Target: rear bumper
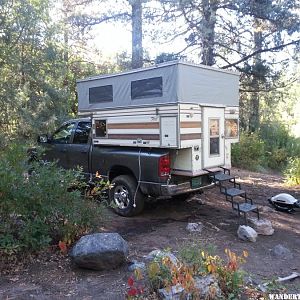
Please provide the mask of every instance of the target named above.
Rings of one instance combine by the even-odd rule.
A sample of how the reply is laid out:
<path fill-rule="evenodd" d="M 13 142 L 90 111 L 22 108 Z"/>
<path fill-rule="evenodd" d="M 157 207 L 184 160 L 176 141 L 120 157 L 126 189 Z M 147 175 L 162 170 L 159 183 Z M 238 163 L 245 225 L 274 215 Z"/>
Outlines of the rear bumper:
<path fill-rule="evenodd" d="M 177 184 L 161 185 L 161 196 L 172 196 L 189 193 L 196 192 L 206 189 L 214 187 L 216 185 L 213 183 L 209 183 L 211 184 L 203 186 L 196 188 L 191 188 L 191 186 L 190 182 L 184 182 L 186 183 Z"/>
<path fill-rule="evenodd" d="M 192 188 L 190 181 L 176 184 L 162 184 L 147 182 L 142 182 L 140 186 L 142 192 L 146 195 L 150 195 L 156 197 L 167 197 L 174 196 L 182 194 L 197 192 L 201 191 L 202 190 L 214 187 L 216 185 L 213 183 L 209 183 L 205 185 L 200 186 L 196 188 Z"/>

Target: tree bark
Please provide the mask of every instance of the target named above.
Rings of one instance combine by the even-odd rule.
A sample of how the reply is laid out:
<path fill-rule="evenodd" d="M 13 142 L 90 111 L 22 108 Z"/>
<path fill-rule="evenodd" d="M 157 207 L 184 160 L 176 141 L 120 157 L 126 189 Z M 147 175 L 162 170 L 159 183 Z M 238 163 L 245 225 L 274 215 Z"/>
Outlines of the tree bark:
<path fill-rule="evenodd" d="M 142 0 L 133 0 L 135 1 L 130 1 L 130 2 L 132 9 L 132 68 L 134 69 L 143 67 L 143 55 L 142 34 Z"/>
<path fill-rule="evenodd" d="M 201 27 L 203 28 L 202 37 L 202 56 L 201 54 L 202 64 L 204 64 L 210 66 L 214 65 L 215 62 L 214 57 L 215 30 L 216 20 L 216 15 L 218 7 L 217 2 L 216 0 L 203 0 L 202 3 L 203 18 L 201 22 Z"/>
<path fill-rule="evenodd" d="M 260 81 L 260 77 L 258 73 L 254 72 L 254 73 L 251 85 L 254 91 L 251 96 L 250 101 L 249 127 L 249 131 L 251 132 L 255 132 L 259 127 L 260 119 L 259 121 L 260 113 L 260 98 L 259 91 Z M 262 48 L 263 40 L 262 32 L 260 28 L 261 26 L 261 21 L 255 18 L 254 23 L 254 51 L 258 51 L 258 52 L 254 57 L 253 62 L 253 64 L 254 68 L 260 64 L 261 64 L 261 52 L 259 52 Z"/>
<path fill-rule="evenodd" d="M 69 23 L 68 19 L 69 15 L 68 13 L 69 7 L 71 4 L 66 0 L 64 0 L 63 3 L 62 14 L 63 12 L 63 34 L 64 50 L 63 59 L 65 63 L 68 63 L 69 61 Z"/>

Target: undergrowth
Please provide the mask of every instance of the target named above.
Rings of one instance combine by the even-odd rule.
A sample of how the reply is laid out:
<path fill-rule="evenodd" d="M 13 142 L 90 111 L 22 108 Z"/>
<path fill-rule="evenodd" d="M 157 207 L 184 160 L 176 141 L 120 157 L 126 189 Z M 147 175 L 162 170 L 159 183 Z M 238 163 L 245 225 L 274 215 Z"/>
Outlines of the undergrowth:
<path fill-rule="evenodd" d="M 60 241 L 67 245 L 71 244 L 78 237 L 92 229 L 101 216 L 102 210 L 102 206 L 92 200 L 82 196 L 81 188 L 85 186 L 80 170 L 64 170 L 58 167 L 54 163 L 42 164 L 37 161 L 33 162 L 29 165 L 25 147 L 17 144 L 9 146 L 0 153 L 0 256 L 15 256 L 22 254 L 31 253 L 42 249 L 50 245 L 57 245 Z"/>
<path fill-rule="evenodd" d="M 295 157 L 297 158 L 293 158 L 289 159 L 288 164 L 286 168 L 284 174 L 286 184 L 291 186 L 294 185 L 299 185 L 300 183 L 300 157 Z"/>
<path fill-rule="evenodd" d="M 297 184 L 295 179 L 299 178 L 298 163 L 297 163 L 300 156 L 300 139 L 291 135 L 289 129 L 282 124 L 274 123 L 270 123 L 266 124 L 262 124 L 258 131 L 253 133 L 241 132 L 240 135 L 240 142 L 232 145 L 232 166 L 243 168 L 254 171 L 259 171 L 268 169 L 286 172 L 286 181 L 290 184 Z"/>
<path fill-rule="evenodd" d="M 205 276 L 214 276 L 215 284 L 210 285 L 208 299 L 216 299 L 219 287 L 221 294 L 218 295 L 218 299 L 239 299 L 244 280 L 244 273 L 240 268 L 249 254 L 245 251 L 239 256 L 230 250 L 225 248 L 226 259 L 222 259 L 220 256 L 212 254 L 198 247 L 200 245 L 190 245 L 180 250 L 180 259 L 177 263 L 171 260 L 168 256 L 162 257 L 158 257 L 148 265 L 147 271 L 150 284 L 150 288 L 154 291 L 163 288 L 170 290 L 175 286 L 184 288 L 184 292 L 188 299 L 199 299 L 201 292 L 197 286 L 197 278 Z"/>

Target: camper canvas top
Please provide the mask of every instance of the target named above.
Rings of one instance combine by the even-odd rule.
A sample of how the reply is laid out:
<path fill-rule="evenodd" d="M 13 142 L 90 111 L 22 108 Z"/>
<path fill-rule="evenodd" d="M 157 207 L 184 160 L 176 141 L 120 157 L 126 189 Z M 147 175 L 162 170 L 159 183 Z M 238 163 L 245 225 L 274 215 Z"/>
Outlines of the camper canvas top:
<path fill-rule="evenodd" d="M 146 68 L 138 69 L 117 74 L 97 76 L 77 81 L 78 102 L 79 113 L 94 112 L 105 109 L 124 108 L 142 106 L 161 105 L 183 103 L 191 103 L 216 106 L 238 106 L 239 73 L 235 72 L 222 70 L 202 65 L 197 65 L 179 61 L 174 61 Z"/>

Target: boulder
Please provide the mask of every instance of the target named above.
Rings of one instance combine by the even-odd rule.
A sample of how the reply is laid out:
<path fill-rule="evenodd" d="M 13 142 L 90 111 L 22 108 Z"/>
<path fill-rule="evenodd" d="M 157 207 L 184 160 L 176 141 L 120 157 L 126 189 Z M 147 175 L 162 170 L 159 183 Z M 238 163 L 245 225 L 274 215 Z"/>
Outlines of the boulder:
<path fill-rule="evenodd" d="M 216 278 L 212 275 L 208 275 L 201 277 L 195 277 L 194 282 L 195 289 L 197 294 L 197 299 L 222 299 L 222 293 Z M 179 284 L 175 285 L 170 288 L 166 288 L 160 289 L 158 291 L 160 299 L 169 300 L 188 300 L 193 299 L 192 295 L 186 292 L 184 288 Z"/>
<path fill-rule="evenodd" d="M 95 234 L 87 235 L 80 238 L 71 251 L 70 255 L 74 263 L 78 266 L 82 268 L 97 270 L 113 269 L 119 266 L 125 262 L 128 254 L 128 246 L 126 241 L 117 233 L 97 233 Z"/>
<path fill-rule="evenodd" d="M 256 242 L 257 234 L 257 232 L 252 228 L 250 226 L 240 225 L 237 232 L 239 238 L 246 241 Z"/>
<path fill-rule="evenodd" d="M 204 225 L 200 222 L 196 222 L 198 223 L 188 223 L 186 227 L 186 230 L 192 233 L 195 232 L 196 232 L 200 233 L 203 229 Z"/>
<path fill-rule="evenodd" d="M 212 275 L 209 275 L 201 277 L 196 277 L 195 280 L 195 288 L 199 291 L 200 295 L 200 299 L 217 299 L 222 297 L 222 293 L 217 281 L 217 279 Z"/>
<path fill-rule="evenodd" d="M 271 254 L 277 258 L 282 259 L 292 259 L 293 257 L 293 255 L 291 251 L 287 248 L 280 244 L 278 244 L 271 250 Z"/>
<path fill-rule="evenodd" d="M 251 225 L 255 230 L 258 234 L 263 235 L 272 235 L 274 234 L 274 230 L 270 221 L 266 219 L 248 218 L 248 220 Z"/>
<path fill-rule="evenodd" d="M 150 252 L 145 258 L 147 261 L 151 261 L 160 258 L 168 257 L 173 264 L 176 265 L 179 263 L 179 262 L 175 255 L 170 252 L 166 252 L 161 250 L 154 250 Z"/>
<path fill-rule="evenodd" d="M 145 272 L 146 270 L 146 266 L 144 262 L 139 262 L 135 260 L 133 260 L 130 265 L 129 264 L 128 270 L 132 272 L 136 270 L 141 270 L 139 271 Z"/>
<path fill-rule="evenodd" d="M 184 294 L 185 292 L 184 288 L 179 284 L 177 284 L 177 285 L 167 289 L 168 288 L 163 288 L 158 290 L 158 293 L 160 297 L 160 299 L 167 300 L 180 300 L 187 299 Z"/>

